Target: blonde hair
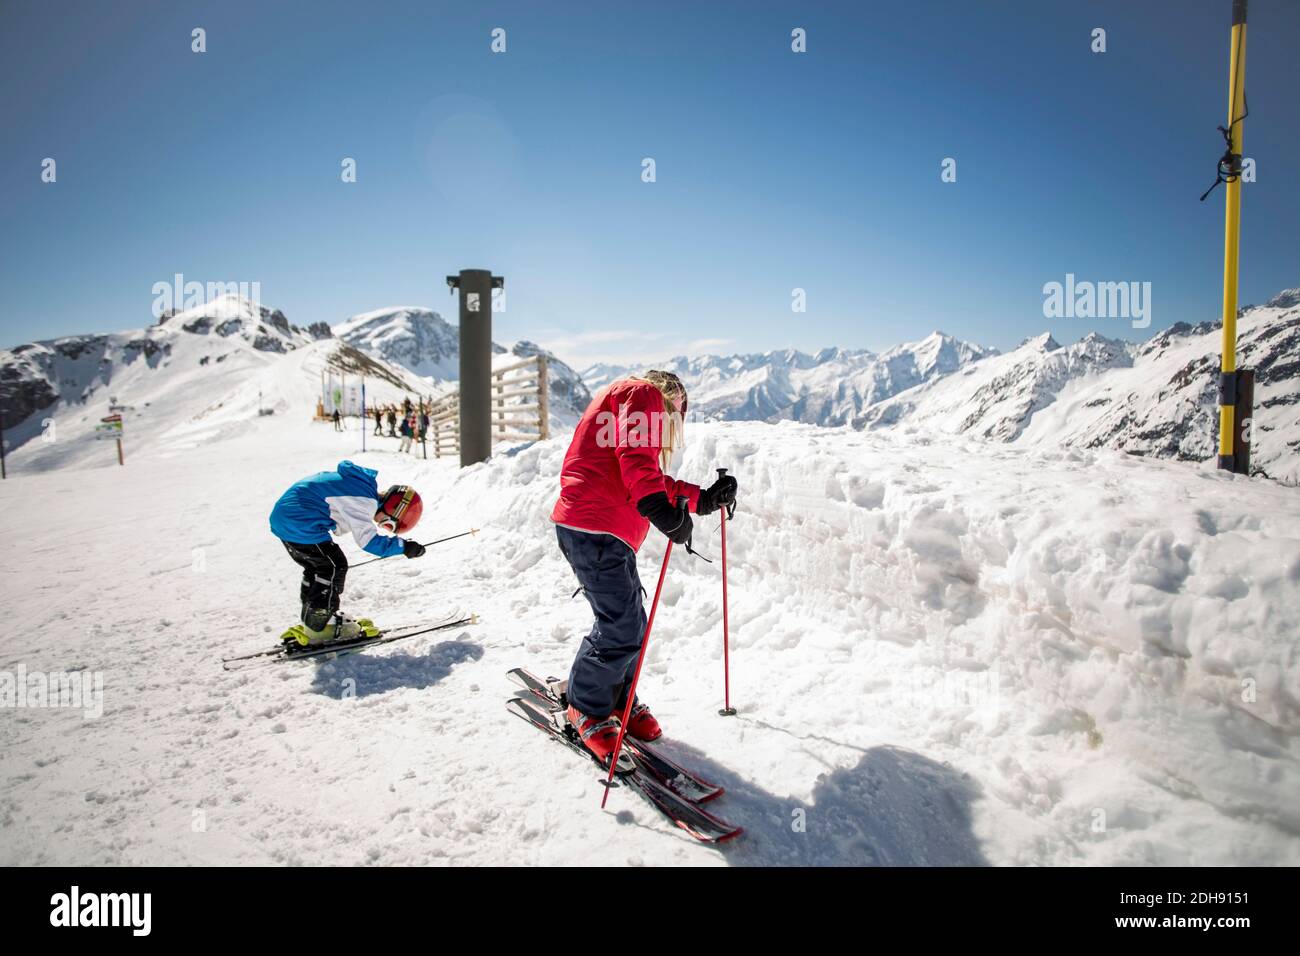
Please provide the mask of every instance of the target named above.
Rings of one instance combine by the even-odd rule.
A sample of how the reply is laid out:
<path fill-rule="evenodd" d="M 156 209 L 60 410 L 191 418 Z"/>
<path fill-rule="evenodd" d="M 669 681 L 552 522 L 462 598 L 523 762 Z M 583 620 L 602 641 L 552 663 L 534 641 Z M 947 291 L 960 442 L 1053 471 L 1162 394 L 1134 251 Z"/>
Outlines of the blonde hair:
<path fill-rule="evenodd" d="M 639 376 L 629 376 L 632 381 L 643 382 L 655 386 L 664 402 L 665 424 L 662 432 L 659 456 L 661 470 L 667 472 L 674 453 L 682 445 L 684 438 L 684 419 L 680 409 L 687 394 L 684 385 L 676 374 L 666 371 L 652 369 Z"/>

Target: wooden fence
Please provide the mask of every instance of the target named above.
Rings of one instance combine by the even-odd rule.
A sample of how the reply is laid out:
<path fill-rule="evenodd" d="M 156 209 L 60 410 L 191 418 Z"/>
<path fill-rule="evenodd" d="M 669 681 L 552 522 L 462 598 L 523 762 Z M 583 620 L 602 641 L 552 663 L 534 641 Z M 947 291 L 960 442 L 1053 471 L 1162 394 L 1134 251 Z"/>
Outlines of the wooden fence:
<path fill-rule="evenodd" d="M 548 361 L 546 355 L 538 355 L 513 364 L 495 369 L 492 374 L 492 400 L 493 442 L 529 441 L 549 438 Z M 430 413 L 429 441 L 436 457 L 459 455 L 459 391 L 449 393 L 433 401 Z"/>

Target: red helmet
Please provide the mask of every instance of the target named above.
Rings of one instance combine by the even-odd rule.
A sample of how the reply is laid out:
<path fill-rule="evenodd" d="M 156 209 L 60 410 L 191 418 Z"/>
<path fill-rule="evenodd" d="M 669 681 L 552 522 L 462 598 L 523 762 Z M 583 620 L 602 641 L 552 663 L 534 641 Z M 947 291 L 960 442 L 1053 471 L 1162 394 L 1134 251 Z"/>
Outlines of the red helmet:
<path fill-rule="evenodd" d="M 393 485 L 380 498 L 381 504 L 374 516 L 376 524 L 394 534 L 404 534 L 411 530 L 420 520 L 422 513 L 422 502 L 420 496 L 410 485 Z"/>

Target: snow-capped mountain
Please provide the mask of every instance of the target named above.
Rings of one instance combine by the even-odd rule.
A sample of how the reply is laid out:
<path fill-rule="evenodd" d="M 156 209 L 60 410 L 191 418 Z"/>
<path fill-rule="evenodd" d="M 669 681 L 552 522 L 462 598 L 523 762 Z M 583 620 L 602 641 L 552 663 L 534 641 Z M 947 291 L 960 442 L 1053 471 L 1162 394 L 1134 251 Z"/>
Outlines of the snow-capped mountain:
<path fill-rule="evenodd" d="M 1221 324 L 1180 322 L 1139 344 L 1108 338 L 1095 332 L 1064 348 L 1046 331 L 1005 354 L 939 334 L 880 353 L 828 348 L 813 355 L 793 350 L 748 355 L 681 357 L 640 367 L 603 363 L 585 368 L 583 378 L 592 390 L 653 365 L 679 374 L 690 393 L 692 417 L 708 420 L 788 420 L 872 430 L 894 426 L 970 436 L 993 441 L 1113 448 L 1152 456 L 1198 461 L 1214 457 L 1218 426 L 1217 393 Z M 1300 480 L 1300 288 L 1279 293 L 1262 306 L 1243 307 L 1238 325 L 1238 364 L 1256 370 L 1253 471 L 1290 481 Z"/>
<path fill-rule="evenodd" d="M 155 442 L 179 448 L 222 430 L 243 428 L 263 410 L 286 412 L 312 409 L 320 390 L 321 372 L 367 375 L 374 401 L 399 400 L 405 395 L 428 392 L 427 384 L 403 370 L 332 338 L 325 323 L 296 327 L 282 313 L 233 294 L 176 314 L 146 328 L 115 333 L 72 336 L 20 345 L 0 352 L 0 411 L 4 415 L 6 449 L 18 452 L 24 468 L 39 470 L 105 457 L 89 439 L 100 419 L 112 411 L 123 414 L 127 444 L 134 449 Z"/>
<path fill-rule="evenodd" d="M 334 335 L 358 349 L 440 384 L 456 382 L 459 376 L 459 331 L 436 312 L 419 306 L 396 306 L 359 314 L 333 327 Z M 554 354 L 525 339 L 507 349 L 493 341 L 494 366 L 508 365 L 519 359 L 543 353 L 548 357 L 551 406 L 557 424 L 571 424 L 590 402 L 590 393 L 581 376 Z"/>
<path fill-rule="evenodd" d="M 222 362 L 228 354 L 241 348 L 281 354 L 331 335 L 323 322 L 302 329 L 289 323 L 283 314 L 234 295 L 220 297 L 209 304 L 169 315 L 150 328 L 119 333 L 82 335 L 22 344 L 0 352 L 0 409 L 9 428 L 17 428 L 31 415 L 61 400 L 70 403 L 85 403 L 100 387 L 108 387 L 119 370 L 134 367 L 138 361 L 150 370 L 168 362 L 180 332 L 209 337 L 217 355 L 208 356 Z"/>
<path fill-rule="evenodd" d="M 595 363 L 584 368 L 580 373 L 582 380 L 593 393 L 613 381 L 626 375 L 636 373 L 645 370 L 640 366 L 622 365 L 614 363 Z"/>
<path fill-rule="evenodd" d="M 325 322 L 316 322 L 304 328 L 291 324 L 280 310 L 273 310 L 239 295 L 228 294 L 187 310 L 174 312 L 160 320 L 159 325 L 168 328 L 180 328 L 186 332 L 203 335 L 211 334 L 224 338 L 238 337 L 259 351 L 283 353 L 314 341 L 331 337 L 331 331 Z"/>
<path fill-rule="evenodd" d="M 1197 324 L 1177 323 L 1142 343 L 1126 343 L 1091 334 L 1071 346 L 1061 347 L 1047 334 L 1030 340 L 1012 352 L 983 360 L 957 374 L 923 384 L 874 406 L 852 422 L 857 427 L 903 426 L 1002 441 L 1118 449 L 1138 454 L 1195 461 L 1214 458 L 1218 428 L 1217 389 L 1222 330 L 1216 321 Z M 1300 479 L 1300 290 L 1287 290 L 1262 305 L 1243 308 L 1238 323 L 1238 365 L 1256 370 L 1252 470 L 1289 480 Z"/>
<path fill-rule="evenodd" d="M 676 373 L 688 389 L 692 416 L 709 420 L 791 420 L 824 425 L 842 425 L 853 421 L 868 407 L 913 386 L 948 375 L 997 352 L 936 332 L 918 342 L 901 345 L 882 353 L 828 347 L 812 355 L 796 350 L 725 356 L 676 357 L 657 366 Z M 592 389 L 627 374 L 644 370 L 640 367 L 600 364 L 583 371 L 583 378 Z"/>
<path fill-rule="evenodd" d="M 1016 440 L 1036 412 L 1050 405 L 1068 383 L 1101 370 L 1131 366 L 1133 345 L 1091 333 L 1075 344 L 1062 348 L 1049 333 L 1043 333 L 1004 355 L 998 355 L 964 369 L 961 375 L 935 379 L 874 405 L 852 420 L 855 427 L 879 427 L 896 424 L 912 415 L 925 400 L 925 418 L 944 431 L 1003 441 Z"/>
<path fill-rule="evenodd" d="M 512 360 L 502 360 L 500 355 L 494 358 L 494 366 L 508 365 L 513 360 L 528 358 L 540 354 L 546 355 L 548 360 L 548 386 L 552 417 L 565 425 L 573 425 L 591 402 L 591 394 L 579 373 L 549 351 L 528 340 L 521 340 L 512 346 L 507 354 Z"/>
<path fill-rule="evenodd" d="M 361 350 L 403 367 L 417 375 L 439 381 L 458 379 L 458 329 L 432 310 L 415 306 L 396 306 L 358 314 L 334 326 L 332 331 L 335 336 Z M 494 343 L 494 352 L 505 352 Z"/>

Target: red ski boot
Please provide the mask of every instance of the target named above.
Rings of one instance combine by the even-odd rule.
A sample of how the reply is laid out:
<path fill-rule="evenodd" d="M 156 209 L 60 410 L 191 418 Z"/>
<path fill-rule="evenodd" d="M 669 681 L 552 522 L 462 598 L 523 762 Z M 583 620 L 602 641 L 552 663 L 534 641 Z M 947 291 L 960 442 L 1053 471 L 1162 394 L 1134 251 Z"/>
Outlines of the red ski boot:
<path fill-rule="evenodd" d="M 662 730 L 657 720 L 651 713 L 647 705 L 637 700 L 633 705 L 628 721 L 626 734 L 640 741 L 651 742 L 662 736 Z"/>
<path fill-rule="evenodd" d="M 618 735 L 619 723 L 616 716 L 605 718 L 588 717 L 570 704 L 566 713 L 567 719 L 578 732 L 584 745 L 598 758 L 602 765 L 608 766 L 610 756 L 615 746 Z"/>

